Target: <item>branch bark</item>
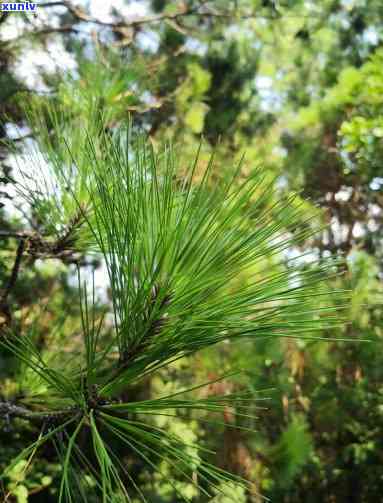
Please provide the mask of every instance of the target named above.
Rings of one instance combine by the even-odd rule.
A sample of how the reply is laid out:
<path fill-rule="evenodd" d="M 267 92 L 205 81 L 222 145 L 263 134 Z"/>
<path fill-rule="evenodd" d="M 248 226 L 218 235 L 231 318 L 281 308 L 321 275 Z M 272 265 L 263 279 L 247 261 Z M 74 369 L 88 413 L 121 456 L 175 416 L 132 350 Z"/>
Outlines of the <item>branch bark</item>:
<path fill-rule="evenodd" d="M 14 286 L 17 280 L 18 275 L 20 268 L 22 257 L 25 247 L 25 238 L 21 238 L 19 242 L 16 253 L 16 256 L 13 268 L 9 279 L 0 300 L 0 305 L 5 305 L 7 302 L 7 298 L 9 294 Z"/>
<path fill-rule="evenodd" d="M 172 13 L 165 13 L 141 17 L 134 19 L 119 21 L 103 21 L 88 15 L 81 7 L 78 7 L 65 0 L 41 3 L 38 8 L 64 7 L 70 12 L 75 20 L 75 23 L 80 22 L 90 23 L 105 27 L 113 28 L 136 28 L 143 25 L 169 21 L 177 21 L 181 18 L 192 16 L 196 16 L 200 18 L 245 19 L 250 19 L 256 17 L 256 13 L 247 13 L 239 14 L 235 11 L 231 10 L 219 11 L 214 9 L 205 2 L 201 2 L 198 6 L 192 7 L 188 7 L 184 6 L 177 11 Z M 268 16 L 262 15 L 262 18 L 273 18 L 276 16 Z"/>
<path fill-rule="evenodd" d="M 0 418 L 8 421 L 12 418 L 20 418 L 37 424 L 41 424 L 50 421 L 62 421 L 80 410 L 77 406 L 71 407 L 66 409 L 41 412 L 33 411 L 27 408 L 8 401 L 0 401 Z"/>

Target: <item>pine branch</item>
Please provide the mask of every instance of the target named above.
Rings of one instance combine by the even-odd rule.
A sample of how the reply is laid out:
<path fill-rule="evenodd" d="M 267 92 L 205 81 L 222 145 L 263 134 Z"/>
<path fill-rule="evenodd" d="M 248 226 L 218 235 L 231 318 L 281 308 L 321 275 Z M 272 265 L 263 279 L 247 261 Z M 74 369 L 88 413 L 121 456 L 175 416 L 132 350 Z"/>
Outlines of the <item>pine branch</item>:
<path fill-rule="evenodd" d="M 80 196 L 76 200 L 78 211 L 61 232 L 50 238 L 37 233 L 14 233 L 14 237 L 22 240 L 33 258 L 62 257 L 75 251 L 79 228 L 85 221 L 92 235 L 89 245 L 103 255 L 109 274 L 114 320 L 112 337 L 102 331 L 103 323 L 96 323 L 96 311 L 89 310 L 89 296 L 85 286 L 80 305 L 84 348 L 81 354 L 74 345 L 70 347 L 73 357 L 46 361 L 32 338 L 3 339 L 3 344 L 47 386 L 39 397 L 40 410 L 36 411 L 36 397 L 32 396 L 32 410 L 20 405 L 0 400 L 0 414 L 6 422 L 12 417 L 41 422 L 45 425 L 55 421 L 65 434 L 58 442 L 63 469 L 61 488 L 71 495 L 70 471 L 79 464 L 71 459 L 76 449 L 81 452 L 81 435 L 91 435 L 94 454 L 100 468 L 94 477 L 106 502 L 120 482 L 120 467 L 113 462 L 114 448 L 109 442 L 110 433 L 139 455 L 144 451 L 156 453 L 161 449 L 162 459 L 172 466 L 183 464 L 189 471 L 196 464 L 182 440 L 142 419 L 136 422 L 132 415 L 168 414 L 168 409 L 224 413 L 237 404 L 238 417 L 253 418 L 248 413 L 248 397 L 225 396 L 223 400 L 179 400 L 180 391 L 158 399 L 119 400 L 130 385 L 186 355 L 190 355 L 224 341 L 270 337 L 299 337 L 316 339 L 315 333 L 324 330 L 334 322 L 334 305 L 315 304 L 316 296 L 329 295 L 329 291 L 318 287 L 333 267 L 333 263 L 320 262 L 317 266 L 301 268 L 296 258 L 290 260 L 291 268 L 284 267 L 284 259 L 273 259 L 310 234 L 311 215 L 301 219 L 303 209 L 293 204 L 294 198 L 281 198 L 258 170 L 249 175 L 245 183 L 238 179 L 240 166 L 234 176 L 216 183 L 210 161 L 200 184 L 194 181 L 194 166 L 181 186 L 172 153 L 159 157 L 138 142 L 136 155 L 132 156 L 128 136 L 126 147 L 120 140 L 126 137 L 105 136 L 102 143 L 85 143 L 86 159 L 92 167 L 92 176 L 88 182 L 89 208 L 82 209 Z M 227 474 L 199 461 L 195 473 L 209 486 L 220 480 L 229 480 Z M 74 432 L 65 432 L 67 418 L 78 422 Z M 45 403 L 59 406 L 73 404 L 71 408 L 48 411 Z M 287 230 L 294 229 L 301 222 L 303 230 L 290 235 Z M 250 271 L 255 271 L 243 285 L 239 280 Z M 220 422 L 235 429 L 234 420 Z M 73 154 L 73 165 L 78 153 L 84 161 L 82 150 Z M 119 362 L 115 360 L 116 347 L 120 352 Z M 106 156 L 99 156 L 99 144 Z M 113 357 L 114 368 L 107 364 Z M 229 479 L 244 482 L 238 476 Z"/>
<path fill-rule="evenodd" d="M 75 413 L 80 411 L 79 407 L 75 406 L 64 409 L 45 412 L 40 412 L 31 410 L 24 406 L 18 405 L 10 401 L 0 401 L 0 418 L 1 418 L 8 422 L 13 418 L 20 418 L 38 424 L 50 422 L 52 423 L 63 422 Z"/>

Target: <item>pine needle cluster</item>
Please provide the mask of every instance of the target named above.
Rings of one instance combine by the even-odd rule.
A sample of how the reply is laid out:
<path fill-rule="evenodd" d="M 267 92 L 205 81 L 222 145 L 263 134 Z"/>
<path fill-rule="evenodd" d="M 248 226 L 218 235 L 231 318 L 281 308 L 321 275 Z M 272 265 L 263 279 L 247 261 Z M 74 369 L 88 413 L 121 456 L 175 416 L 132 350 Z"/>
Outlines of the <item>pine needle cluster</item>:
<path fill-rule="evenodd" d="M 178 153 L 169 146 L 157 153 L 146 139 L 132 136 L 129 129 L 116 134 L 104 130 L 95 140 L 93 134 L 83 134 L 77 149 L 63 137 L 61 156 L 53 148 L 44 150 L 51 179 L 45 186 L 31 189 L 31 183 L 19 183 L 20 193 L 35 207 L 49 207 L 45 235 L 23 234 L 22 239 L 29 244 L 23 252 L 40 257 L 69 257 L 77 265 L 81 314 L 81 347 L 75 342 L 68 358 L 39 349 L 33 333 L 14 333 L 11 326 L 0 340 L 1 346 L 14 355 L 18 363 L 22 393 L 18 403 L 0 402 L 0 415 L 14 421 L 28 421 L 36 433 L 35 440 L 25 447 L 10 463 L 2 478 L 22 459 L 29 463 L 48 444 L 53 445 L 63 471 L 56 501 L 63 502 L 91 501 L 91 493 L 102 502 L 150 501 L 115 449 L 116 443 L 160 475 L 163 465 L 168 466 L 175 477 L 189 481 L 208 501 L 232 483 L 246 486 L 247 482 L 214 466 L 211 453 L 200 443 L 189 444 L 152 421 L 158 414 L 171 417 L 182 411 L 191 410 L 213 424 L 219 424 L 227 406 L 240 418 L 250 416 L 251 405 L 258 397 L 246 390 L 221 396 L 202 397 L 197 391 L 207 383 L 156 398 L 129 401 L 129 389 L 175 362 L 217 344 L 277 337 L 315 338 L 324 328 L 340 321 L 332 306 L 326 308 L 322 299 L 329 295 L 323 280 L 336 270 L 332 261 L 314 261 L 309 264 L 300 257 L 288 259 L 288 251 L 312 233 L 313 215 L 304 215 L 296 196 L 283 197 L 274 190 L 274 183 L 259 168 L 244 178 L 241 163 L 233 170 L 217 178 L 213 157 L 197 182 L 198 154 L 193 164 L 180 175 Z M 111 302 L 107 317 L 96 315 L 95 291 L 88 276 L 82 272 L 80 256 L 97 256 L 106 264 Z M 172 478 L 162 473 L 181 501 L 190 501 Z M 112 328 L 106 329 L 108 315 L 113 317 Z"/>

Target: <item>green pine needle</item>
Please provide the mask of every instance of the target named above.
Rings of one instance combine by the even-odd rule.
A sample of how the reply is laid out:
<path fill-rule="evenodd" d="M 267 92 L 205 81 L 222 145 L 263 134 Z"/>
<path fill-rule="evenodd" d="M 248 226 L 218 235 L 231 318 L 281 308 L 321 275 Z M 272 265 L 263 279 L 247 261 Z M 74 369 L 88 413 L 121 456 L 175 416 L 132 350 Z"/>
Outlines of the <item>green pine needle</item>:
<path fill-rule="evenodd" d="M 176 152 L 168 147 L 158 154 L 142 137 L 134 138 L 129 130 L 113 136 L 109 133 L 87 134 L 78 142 L 66 140 L 67 152 L 56 155 L 53 147 L 44 151 L 57 191 L 54 195 L 46 186 L 37 193 L 23 185 L 21 190 L 30 202 L 55 208 L 45 239 L 73 253 L 89 252 L 102 258 L 107 266 L 114 323 L 112 334 L 105 328 L 105 314 L 97 315 L 94 284 L 90 290 L 79 271 L 79 301 L 83 347 L 71 361 L 52 359 L 42 354 L 34 343 L 34 337 L 9 335 L 0 341 L 40 383 L 33 394 L 24 398 L 24 405 L 30 407 L 35 418 L 54 417 L 60 424 L 21 453 L 17 460 L 49 440 L 54 443 L 62 463 L 62 478 L 58 497 L 60 502 L 80 501 L 91 490 L 100 495 L 102 503 L 132 501 L 133 496 L 145 502 L 146 497 L 108 444 L 110 434 L 142 460 L 146 466 L 160 473 L 163 462 L 181 479 L 192 484 L 204 495 L 212 498 L 225 482 L 247 483 L 243 480 L 213 466 L 206 460 L 213 453 L 199 444 L 188 445 L 183 440 L 156 426 L 152 419 L 158 416 L 173 417 L 177 411 L 192 413 L 211 425 L 232 426 L 218 419 L 228 406 L 238 420 L 233 427 L 247 429 L 241 422 L 252 419 L 256 395 L 245 392 L 202 398 L 198 396 L 199 386 L 160 398 L 141 401 L 120 401 L 121 392 L 171 363 L 222 342 L 233 344 L 244 338 L 256 341 L 266 337 L 299 337 L 307 339 L 321 339 L 325 330 L 340 323 L 337 304 L 347 297 L 347 292 L 330 292 L 323 281 L 337 271 L 337 262 L 321 260 L 309 264 L 301 257 L 292 259 L 285 255 L 313 233 L 314 215 L 304 215 L 294 196 L 282 197 L 273 189 L 274 183 L 258 168 L 243 182 L 240 163 L 234 175 L 217 177 L 213 157 L 200 181 L 196 181 L 198 156 L 185 176 L 181 177 Z M 91 463 L 81 452 L 78 440 L 84 436 L 91 440 L 94 458 Z M 175 480 L 168 480 L 177 494 L 186 501 Z M 74 215 L 79 215 L 72 235 L 70 226 Z M 63 228 L 72 237 L 63 240 Z"/>

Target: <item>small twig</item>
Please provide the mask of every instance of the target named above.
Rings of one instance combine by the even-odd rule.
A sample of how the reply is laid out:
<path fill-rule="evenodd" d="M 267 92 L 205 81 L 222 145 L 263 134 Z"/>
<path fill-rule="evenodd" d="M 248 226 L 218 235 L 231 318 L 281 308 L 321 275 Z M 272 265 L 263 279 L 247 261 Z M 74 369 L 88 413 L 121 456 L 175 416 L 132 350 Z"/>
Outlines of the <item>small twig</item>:
<path fill-rule="evenodd" d="M 76 22 L 83 22 L 95 24 L 100 26 L 112 28 L 135 28 L 147 24 L 153 24 L 166 21 L 174 21 L 176 22 L 182 18 L 194 16 L 201 18 L 231 19 L 235 18 L 240 19 L 251 19 L 256 17 L 271 18 L 275 16 L 269 16 L 263 15 L 259 16 L 255 12 L 245 13 L 240 13 L 228 9 L 223 11 L 219 11 L 207 5 L 207 2 L 201 2 L 197 7 L 184 7 L 172 13 L 164 13 L 148 16 L 140 17 L 133 19 L 127 19 L 120 21 L 103 21 L 88 15 L 81 7 L 76 7 L 70 1 L 63 0 L 61 1 L 55 1 L 39 4 L 39 8 L 47 8 L 60 6 L 66 8 L 72 15 Z"/>
<path fill-rule="evenodd" d="M 5 419 L 15 417 L 38 423 L 50 421 L 54 421 L 63 420 L 74 413 L 80 410 L 78 406 L 69 407 L 65 409 L 42 412 L 33 411 L 23 406 L 17 405 L 15 403 L 8 401 L 0 401 L 0 417 Z"/>
<path fill-rule="evenodd" d="M 17 250 L 14 265 L 10 277 L 2 295 L 0 301 L 0 305 L 5 305 L 7 302 L 7 298 L 9 294 L 14 286 L 17 280 L 18 275 L 20 268 L 22 257 L 25 247 L 25 239 L 20 239 Z"/>
<path fill-rule="evenodd" d="M 178 11 L 171 13 L 164 13 L 130 19 L 126 19 L 115 21 L 105 21 L 93 17 L 87 14 L 84 9 L 76 6 L 65 0 L 58 0 L 39 4 L 39 8 L 64 7 L 71 14 L 73 21 L 62 26 L 57 27 L 49 26 L 33 31 L 33 30 L 26 32 L 15 38 L 2 43 L 11 45 L 25 38 L 30 37 L 43 36 L 55 33 L 80 33 L 80 29 L 76 28 L 75 24 L 88 23 L 116 31 L 123 29 L 131 29 L 136 30 L 143 26 L 164 22 L 169 24 L 175 29 L 182 32 L 186 32 L 191 29 L 181 24 L 182 20 L 189 17 L 211 20 L 215 19 L 220 20 L 246 20 L 258 18 L 269 19 L 274 20 L 278 15 L 275 9 L 270 16 L 253 12 L 241 12 L 231 9 L 220 10 L 214 9 L 205 2 L 201 2 L 197 7 L 182 7 Z"/>
<path fill-rule="evenodd" d="M 7 140 L 14 143 L 16 143 L 21 142 L 27 139 L 35 137 L 33 133 L 29 133 L 15 138 L 11 138 Z M 25 89 L 24 89 L 21 91 L 30 91 Z"/>
<path fill-rule="evenodd" d="M 84 221 L 84 215 L 83 211 L 79 211 L 69 222 L 61 235 L 54 240 L 46 238 L 39 232 L 24 231 L 0 230 L 0 239 L 16 238 L 20 240 L 19 247 L 24 243 L 23 251 L 33 258 L 56 258 L 68 263 L 77 263 L 81 256 L 81 252 L 76 252 L 75 246 L 76 242 L 76 232 L 82 225 Z"/>
<path fill-rule="evenodd" d="M 4 239 L 10 238 L 14 238 L 23 240 L 26 238 L 30 237 L 30 233 L 23 231 L 11 231 L 5 230 L 7 231 L 1 230 L 0 231 L 0 238 L 6 238 Z"/>
<path fill-rule="evenodd" d="M 3 12 L 0 18 L 0 25 L 4 22 L 5 22 L 10 13 L 7 11 L 8 12 Z"/>
<path fill-rule="evenodd" d="M 8 40 L 3 41 L 4 46 L 11 46 L 20 41 L 29 37 L 43 36 L 55 33 L 79 33 L 79 29 L 75 28 L 73 24 L 67 24 L 62 26 L 58 27 L 47 26 L 43 28 L 36 30 L 30 30 L 23 33 L 19 36 Z M 30 92 L 37 92 L 32 90 L 27 89 L 23 89 L 23 91 Z"/>

